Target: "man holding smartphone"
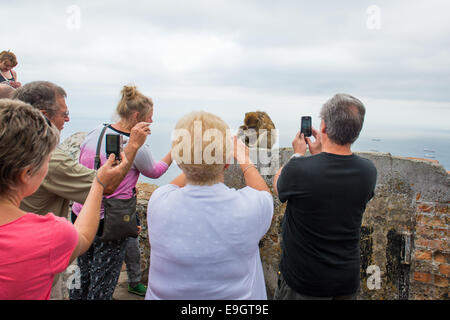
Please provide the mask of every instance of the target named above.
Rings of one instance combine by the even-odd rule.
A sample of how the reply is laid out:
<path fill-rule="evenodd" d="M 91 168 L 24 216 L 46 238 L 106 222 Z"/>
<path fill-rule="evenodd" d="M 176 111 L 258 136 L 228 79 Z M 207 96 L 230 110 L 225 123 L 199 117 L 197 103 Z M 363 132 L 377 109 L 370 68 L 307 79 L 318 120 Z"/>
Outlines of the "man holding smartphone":
<path fill-rule="evenodd" d="M 288 202 L 282 225 L 282 252 L 277 290 L 274 298 L 281 300 L 297 299 L 302 300 L 314 299 L 319 300 L 356 299 L 359 287 L 360 262 L 359 239 L 362 218 L 367 203 L 374 195 L 377 173 L 376 169 L 371 161 L 352 154 L 351 147 L 358 137 L 364 121 L 365 109 L 361 101 L 347 94 L 337 94 L 323 105 L 320 116 L 322 120 L 319 131 L 312 129 L 312 134 L 315 138 L 314 143 L 302 133 L 298 132 L 293 142 L 294 154 L 288 163 L 278 171 L 274 178 L 274 191 L 282 202 Z M 312 156 L 304 157 L 308 145 Z"/>

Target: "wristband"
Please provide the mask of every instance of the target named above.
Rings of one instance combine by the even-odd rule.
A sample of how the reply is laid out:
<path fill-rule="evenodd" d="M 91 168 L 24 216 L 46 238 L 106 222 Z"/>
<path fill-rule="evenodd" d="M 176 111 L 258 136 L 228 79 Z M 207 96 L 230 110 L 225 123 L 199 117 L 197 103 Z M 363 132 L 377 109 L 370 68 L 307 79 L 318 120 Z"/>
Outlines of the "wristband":
<path fill-rule="evenodd" d="M 104 185 L 99 179 L 97 175 L 97 171 L 95 177 L 97 182 L 104 188 L 102 189 L 106 189 L 105 183 Z"/>

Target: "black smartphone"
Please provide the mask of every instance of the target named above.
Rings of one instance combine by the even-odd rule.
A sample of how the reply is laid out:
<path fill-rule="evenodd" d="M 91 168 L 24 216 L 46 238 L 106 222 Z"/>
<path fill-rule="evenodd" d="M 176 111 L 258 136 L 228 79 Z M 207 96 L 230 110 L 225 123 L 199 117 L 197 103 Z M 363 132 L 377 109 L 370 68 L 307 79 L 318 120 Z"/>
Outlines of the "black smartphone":
<path fill-rule="evenodd" d="M 116 160 L 121 160 L 120 154 L 122 150 L 123 139 L 122 135 L 118 134 L 106 134 L 106 154 L 108 159 L 111 153 L 115 154 Z"/>
<path fill-rule="evenodd" d="M 301 119 L 301 128 L 300 132 L 304 134 L 306 138 L 307 137 L 310 137 L 312 134 L 312 123 L 311 116 L 302 116 Z"/>

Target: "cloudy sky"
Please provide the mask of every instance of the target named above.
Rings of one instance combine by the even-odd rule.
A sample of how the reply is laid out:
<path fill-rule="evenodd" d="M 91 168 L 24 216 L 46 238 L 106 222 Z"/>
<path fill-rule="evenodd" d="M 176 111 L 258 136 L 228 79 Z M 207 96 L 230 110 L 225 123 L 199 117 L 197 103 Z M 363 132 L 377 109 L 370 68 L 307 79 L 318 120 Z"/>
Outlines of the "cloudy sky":
<path fill-rule="evenodd" d="M 79 131 L 83 117 L 109 118 L 113 112 L 123 85 L 133 83 L 155 101 L 155 118 L 163 131 L 173 127 L 178 118 L 189 111 L 203 109 L 217 114 L 226 120 L 233 129 L 239 127 L 246 111 L 263 110 L 269 113 L 286 140 L 298 126 L 301 115 L 312 115 L 315 128 L 319 125 L 318 115 L 321 104 L 337 92 L 349 93 L 361 99 L 367 107 L 367 116 L 363 133 L 372 136 L 407 136 L 425 134 L 450 138 L 450 18 L 450 2 L 446 0 L 373 1 L 355 0 L 345 1 L 253 0 L 75 1 L 0 1 L 5 24 L 0 32 L 2 48 L 17 53 L 19 64 L 16 68 L 20 81 L 49 80 L 63 86 L 68 93 L 68 103 L 72 117 L 66 131 Z"/>

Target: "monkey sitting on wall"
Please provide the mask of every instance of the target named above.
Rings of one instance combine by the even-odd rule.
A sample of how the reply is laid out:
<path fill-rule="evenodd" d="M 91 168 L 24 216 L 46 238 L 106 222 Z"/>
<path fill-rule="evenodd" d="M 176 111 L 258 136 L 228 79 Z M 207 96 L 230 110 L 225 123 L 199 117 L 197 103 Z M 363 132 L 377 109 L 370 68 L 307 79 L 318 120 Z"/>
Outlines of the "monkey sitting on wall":
<path fill-rule="evenodd" d="M 244 125 L 240 126 L 237 136 L 244 142 L 247 146 L 252 147 L 256 146 L 260 148 L 266 148 L 271 149 L 275 143 L 277 138 L 275 127 L 272 121 L 266 112 L 258 111 L 254 112 L 249 112 L 245 114 Z"/>

